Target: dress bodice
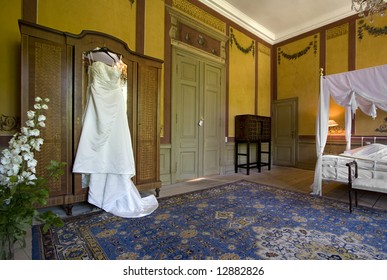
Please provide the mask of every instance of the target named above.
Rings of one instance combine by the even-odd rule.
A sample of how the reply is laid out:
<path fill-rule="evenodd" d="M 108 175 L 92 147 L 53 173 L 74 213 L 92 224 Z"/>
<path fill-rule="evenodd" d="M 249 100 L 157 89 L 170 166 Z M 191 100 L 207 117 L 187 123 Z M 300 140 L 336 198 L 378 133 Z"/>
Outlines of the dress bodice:
<path fill-rule="evenodd" d="M 95 61 L 92 65 L 89 66 L 89 85 L 94 84 L 98 84 L 99 86 L 111 88 L 115 88 L 120 87 L 121 70 L 117 67 L 111 66 L 99 61 Z"/>

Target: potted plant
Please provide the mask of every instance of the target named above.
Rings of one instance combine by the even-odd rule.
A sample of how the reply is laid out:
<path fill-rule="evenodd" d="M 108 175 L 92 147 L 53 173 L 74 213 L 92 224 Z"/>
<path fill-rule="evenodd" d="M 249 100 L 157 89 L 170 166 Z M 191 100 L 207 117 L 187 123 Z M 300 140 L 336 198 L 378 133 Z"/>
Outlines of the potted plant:
<path fill-rule="evenodd" d="M 36 152 L 39 152 L 44 141 L 40 136 L 40 129 L 44 128 L 46 119 L 45 112 L 48 108 L 49 98 L 43 99 L 38 96 L 35 100 L 34 109 L 27 112 L 28 119 L 23 127 L 13 137 L 9 142 L 9 147 L 3 150 L 0 163 L 0 259 L 12 259 L 15 245 L 25 248 L 25 237 L 28 229 L 32 226 L 33 222 L 40 222 L 44 224 L 44 230 L 48 230 L 52 226 L 58 226 L 63 225 L 63 221 L 55 214 L 51 211 L 39 212 L 36 208 L 37 205 L 45 205 L 49 196 L 46 178 L 37 176 L 36 171 L 37 161 L 34 156 Z M 55 161 L 51 161 L 48 171 L 49 176 L 57 178 L 63 175 L 63 168 L 65 163 L 59 163 Z"/>

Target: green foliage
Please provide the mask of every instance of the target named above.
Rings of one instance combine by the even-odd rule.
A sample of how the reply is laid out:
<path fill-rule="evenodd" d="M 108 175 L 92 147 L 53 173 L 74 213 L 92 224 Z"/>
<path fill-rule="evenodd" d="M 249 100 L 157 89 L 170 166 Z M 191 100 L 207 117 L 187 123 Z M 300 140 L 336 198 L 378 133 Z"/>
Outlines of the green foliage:
<path fill-rule="evenodd" d="M 59 179 L 63 174 L 64 176 L 64 169 L 67 164 L 68 163 L 63 162 L 59 162 L 52 160 L 50 161 L 50 165 L 47 169 L 49 173 L 48 176 L 53 178 L 55 179 Z"/>
<path fill-rule="evenodd" d="M 63 224 L 60 218 L 52 212 L 41 213 L 35 209 L 38 206 L 45 206 L 49 197 L 49 193 L 46 179 L 36 176 L 36 171 L 37 161 L 35 158 L 35 152 L 39 152 L 44 139 L 40 138 L 40 129 L 45 127 L 45 112 L 48 108 L 47 103 L 50 101 L 36 96 L 34 108 L 36 111 L 28 110 L 27 115 L 28 119 L 25 127 L 21 127 L 20 132 L 15 134 L 9 143 L 9 148 L 1 151 L 2 155 L 0 162 L 0 259 L 9 259 L 13 257 L 13 250 L 16 243 L 23 248 L 25 247 L 25 236 L 28 230 L 32 225 L 36 221 L 44 224 L 44 230 L 46 231 L 53 226 L 59 226 Z M 47 169 L 48 177 L 58 180 L 64 173 L 64 168 L 67 163 L 59 163 L 52 160 Z"/>
<path fill-rule="evenodd" d="M 19 245 L 21 248 L 25 248 L 25 236 L 28 229 L 32 226 L 33 222 L 38 222 L 43 224 L 43 229 L 45 232 L 51 227 L 58 227 L 63 225 L 63 221 L 55 214 L 51 211 L 40 212 L 35 209 L 37 205 L 43 206 L 47 204 L 47 200 L 49 196 L 48 187 L 44 178 L 39 177 L 34 181 L 18 183 L 14 188 L 10 189 L 4 186 L 0 186 L 0 200 L 2 203 L 0 209 L 0 259 L 8 259 L 12 257 L 12 250 L 15 245 Z M 48 170 L 50 170 L 50 177 L 59 179 L 63 172 L 64 163 L 59 163 L 52 160 Z M 6 202 L 10 195 L 12 198 L 8 203 Z"/>

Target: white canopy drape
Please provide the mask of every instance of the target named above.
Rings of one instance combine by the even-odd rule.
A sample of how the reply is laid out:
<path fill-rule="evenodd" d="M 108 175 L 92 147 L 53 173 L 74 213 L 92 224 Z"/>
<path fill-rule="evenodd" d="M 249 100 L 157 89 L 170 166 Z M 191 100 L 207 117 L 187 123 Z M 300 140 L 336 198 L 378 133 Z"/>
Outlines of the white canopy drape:
<path fill-rule="evenodd" d="M 331 75 L 321 77 L 320 84 L 320 95 L 316 127 L 316 143 L 317 159 L 315 171 L 314 181 L 312 185 L 312 193 L 318 195 L 322 195 L 322 157 L 326 143 L 328 132 L 329 111 L 330 95 L 338 105 L 345 107 L 345 122 L 347 150 L 351 148 L 351 121 L 357 109 L 360 108 L 365 114 L 375 118 L 377 113 L 377 108 L 387 112 L 387 65 L 380 66 Z"/>

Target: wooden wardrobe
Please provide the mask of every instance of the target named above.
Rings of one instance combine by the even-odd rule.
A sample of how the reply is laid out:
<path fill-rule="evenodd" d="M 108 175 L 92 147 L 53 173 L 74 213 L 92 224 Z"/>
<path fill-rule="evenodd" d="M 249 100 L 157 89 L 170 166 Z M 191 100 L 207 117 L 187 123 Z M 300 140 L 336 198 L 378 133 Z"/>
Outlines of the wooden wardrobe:
<path fill-rule="evenodd" d="M 46 177 L 46 168 L 51 160 L 67 163 L 65 172 L 60 181 L 49 180 L 50 197 L 47 206 L 58 205 L 66 206 L 70 215 L 72 204 L 87 200 L 87 188 L 82 188 L 81 175 L 72 173 L 72 166 L 76 153 L 82 127 L 82 118 L 87 98 L 86 94 L 87 80 L 87 63 L 83 57 L 86 52 L 98 47 L 105 47 L 114 52 L 122 55 L 122 60 L 127 66 L 127 112 L 136 167 L 136 176 L 132 179 L 139 190 L 155 189 L 157 197 L 161 186 L 159 166 L 160 142 L 159 110 L 162 60 L 157 59 L 138 54 L 130 50 L 126 43 L 110 35 L 92 31 L 83 31 L 78 35 L 63 32 L 28 22 L 20 20 L 19 24 L 21 35 L 21 106 L 22 124 L 26 123 L 26 111 L 33 108 L 35 97 L 49 98 L 46 126 L 41 132 L 44 140 L 42 151 L 35 156 L 38 161 L 37 173 Z"/>

